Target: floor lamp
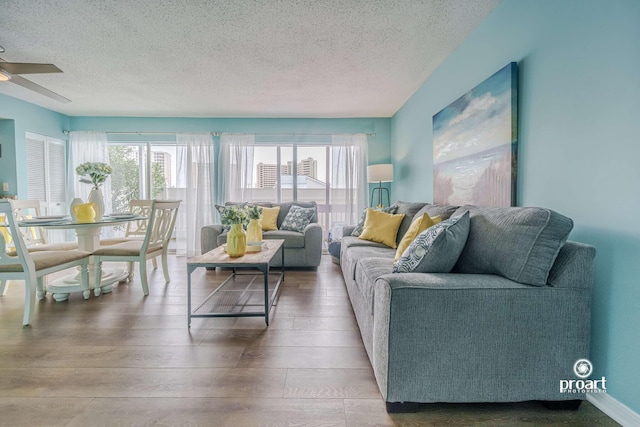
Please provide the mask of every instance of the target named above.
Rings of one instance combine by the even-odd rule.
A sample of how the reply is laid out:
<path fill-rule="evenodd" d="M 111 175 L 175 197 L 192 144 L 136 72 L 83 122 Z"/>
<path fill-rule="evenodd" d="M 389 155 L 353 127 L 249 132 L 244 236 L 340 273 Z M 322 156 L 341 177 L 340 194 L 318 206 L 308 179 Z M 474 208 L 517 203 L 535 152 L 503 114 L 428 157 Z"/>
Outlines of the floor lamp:
<path fill-rule="evenodd" d="M 371 192 L 371 207 L 373 203 L 375 192 L 378 191 L 378 208 L 383 208 L 382 192 L 386 192 L 388 204 L 390 205 L 390 201 L 389 190 L 381 185 L 384 182 L 393 182 L 393 164 L 377 164 L 375 165 L 369 165 L 367 168 L 368 183 L 378 183 L 378 187 L 373 188 Z"/>

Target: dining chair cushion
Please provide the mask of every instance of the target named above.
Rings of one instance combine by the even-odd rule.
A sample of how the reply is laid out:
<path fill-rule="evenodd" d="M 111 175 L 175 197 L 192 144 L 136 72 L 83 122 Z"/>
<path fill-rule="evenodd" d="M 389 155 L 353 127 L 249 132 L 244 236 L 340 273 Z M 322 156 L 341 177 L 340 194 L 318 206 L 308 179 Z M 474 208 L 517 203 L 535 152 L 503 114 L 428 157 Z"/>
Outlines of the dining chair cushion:
<path fill-rule="evenodd" d="M 134 240 L 130 241 L 124 242 L 102 247 L 92 253 L 93 255 L 108 256 L 135 256 L 140 254 L 143 243 L 141 240 Z M 162 249 L 162 243 L 156 243 L 154 244 L 150 244 L 147 249 L 147 253 L 158 251 Z"/>
<path fill-rule="evenodd" d="M 100 240 L 100 246 L 109 246 L 121 243 L 132 241 L 142 241 L 144 240 L 144 236 L 132 236 L 130 237 L 120 237 L 105 239 Z"/>
<path fill-rule="evenodd" d="M 82 251 L 72 250 L 67 250 L 65 251 L 44 251 L 32 253 L 30 255 L 34 263 L 36 271 L 45 269 L 70 262 L 82 259 L 91 255 L 91 253 Z M 14 264 L 0 265 L 0 272 L 22 272 L 23 270 L 22 265 L 18 263 Z"/>
<path fill-rule="evenodd" d="M 27 247 L 28 251 L 31 253 L 45 251 L 61 251 L 74 250 L 78 248 L 77 242 L 63 242 L 59 243 L 50 243 L 39 245 L 35 245 Z M 17 254 L 16 250 L 13 249 L 7 252 L 9 256 L 16 256 Z"/>

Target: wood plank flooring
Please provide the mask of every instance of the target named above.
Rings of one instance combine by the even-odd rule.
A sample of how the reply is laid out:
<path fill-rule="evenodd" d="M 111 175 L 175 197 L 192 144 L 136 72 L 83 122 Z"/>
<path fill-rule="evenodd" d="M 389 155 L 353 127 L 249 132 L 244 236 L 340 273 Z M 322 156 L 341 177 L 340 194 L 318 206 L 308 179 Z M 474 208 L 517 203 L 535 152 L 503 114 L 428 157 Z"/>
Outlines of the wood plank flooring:
<path fill-rule="evenodd" d="M 578 411 L 551 411 L 534 402 L 516 404 L 428 405 L 416 414 L 387 414 L 357 328 L 339 268 L 325 255 L 318 271 L 288 271 L 271 316 L 271 326 L 266 327 L 263 318 L 237 318 L 193 319 L 191 329 L 187 329 L 185 257 L 170 257 L 172 282 L 165 286 L 161 270 L 150 269 L 150 295 L 144 298 L 138 277 L 116 287 L 112 293 L 83 300 L 81 294 L 73 294 L 67 302 L 56 303 L 51 297 L 37 304 L 32 327 L 21 327 L 24 292 L 22 282 L 11 282 L 7 295 L 0 298 L 0 426 L 135 426 L 139 425 L 238 426 L 579 426 L 612 426 L 617 424 L 586 401 Z M 229 272 L 197 270 L 193 275 L 194 301 L 205 297 Z"/>

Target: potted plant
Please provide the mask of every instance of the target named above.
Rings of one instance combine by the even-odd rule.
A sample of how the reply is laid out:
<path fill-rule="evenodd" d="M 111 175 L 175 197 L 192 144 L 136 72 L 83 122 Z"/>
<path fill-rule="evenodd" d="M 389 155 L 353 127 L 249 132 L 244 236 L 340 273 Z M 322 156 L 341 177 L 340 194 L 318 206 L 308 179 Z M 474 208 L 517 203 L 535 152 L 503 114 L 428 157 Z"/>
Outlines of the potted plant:
<path fill-rule="evenodd" d="M 81 177 L 79 181 L 83 183 L 87 183 L 93 186 L 88 198 L 88 201 L 94 203 L 95 217 L 96 221 L 102 219 L 104 212 L 104 199 L 100 187 L 112 173 L 112 169 L 110 165 L 100 162 L 86 162 L 76 167 L 76 173 Z"/>
<path fill-rule="evenodd" d="M 231 226 L 231 227 L 227 235 L 227 252 L 230 257 L 239 257 L 244 255 L 246 251 L 247 236 L 242 224 L 246 221 L 247 217 L 245 210 L 237 206 L 233 206 L 226 209 L 222 215 L 225 222 Z"/>
<path fill-rule="evenodd" d="M 250 221 L 247 227 L 247 242 L 262 242 L 262 225 L 261 223 L 263 208 L 255 205 L 247 208 L 246 213 Z"/>

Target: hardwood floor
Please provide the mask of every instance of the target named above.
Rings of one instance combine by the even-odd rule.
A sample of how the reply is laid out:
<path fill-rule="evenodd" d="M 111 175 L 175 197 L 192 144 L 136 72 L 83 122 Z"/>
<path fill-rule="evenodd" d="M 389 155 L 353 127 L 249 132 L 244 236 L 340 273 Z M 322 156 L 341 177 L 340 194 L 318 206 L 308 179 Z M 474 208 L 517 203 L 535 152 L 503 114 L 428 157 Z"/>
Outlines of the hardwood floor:
<path fill-rule="evenodd" d="M 111 293 L 83 300 L 81 294 L 73 294 L 68 302 L 56 303 L 50 296 L 37 305 L 32 327 L 22 328 L 23 283 L 10 283 L 7 295 L 0 298 L 0 426 L 87 426 L 182 425 L 197 426 L 521 426 L 558 425 L 575 426 L 618 425 L 586 401 L 578 411 L 551 411 L 534 402 L 516 404 L 428 405 L 413 414 L 387 414 L 353 316 L 339 268 L 325 255 L 318 271 L 288 271 L 278 301 L 271 314 L 271 326 L 266 327 L 263 318 L 235 318 L 193 319 L 191 329 L 187 328 L 185 258 L 171 257 L 171 282 L 165 286 L 161 270 L 150 270 L 150 295 L 145 299 L 137 276 L 131 283 L 122 283 Z M 194 299 L 202 298 L 229 273 L 199 269 L 193 275 Z"/>

